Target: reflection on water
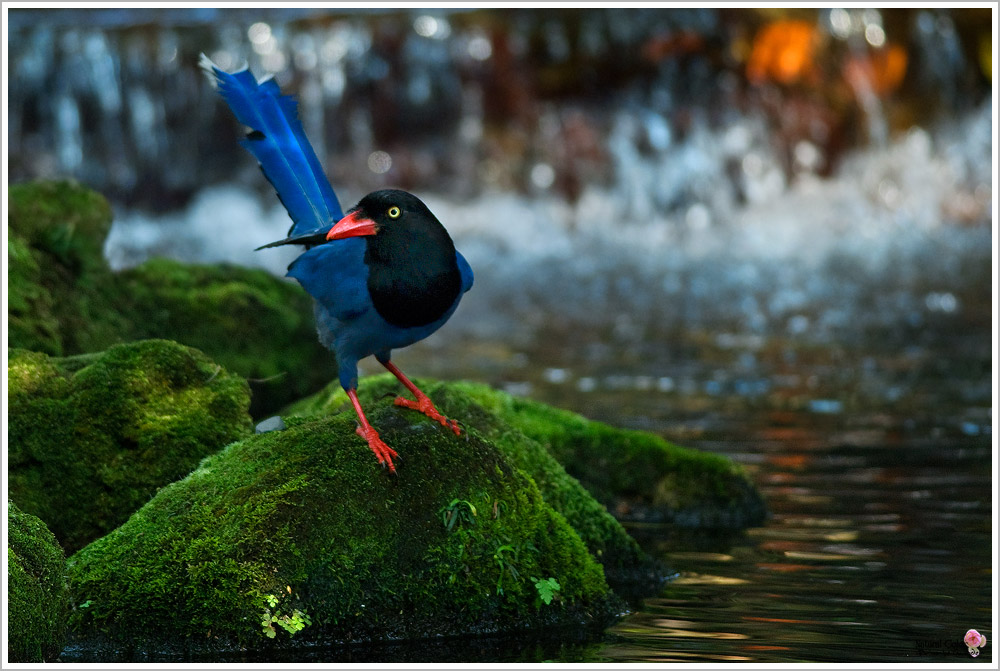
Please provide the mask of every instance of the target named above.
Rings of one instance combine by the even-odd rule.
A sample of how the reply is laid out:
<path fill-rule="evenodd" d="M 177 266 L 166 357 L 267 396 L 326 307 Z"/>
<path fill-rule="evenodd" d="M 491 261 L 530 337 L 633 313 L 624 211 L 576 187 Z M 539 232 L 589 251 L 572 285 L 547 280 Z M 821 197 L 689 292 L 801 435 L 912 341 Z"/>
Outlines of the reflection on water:
<path fill-rule="evenodd" d="M 917 442 L 913 444 L 849 446 L 841 435 L 831 434 L 814 446 L 789 443 L 770 446 L 750 435 L 743 438 L 745 448 L 762 448 L 763 459 L 750 465 L 773 513 L 766 525 L 739 536 L 708 540 L 702 535 L 683 535 L 653 526 L 629 530 L 681 572 L 682 576 L 609 631 L 610 640 L 599 652 L 608 660 L 653 662 L 672 661 L 961 661 L 969 656 L 961 640 L 968 628 L 987 629 L 991 622 L 990 449 L 988 442 Z"/>

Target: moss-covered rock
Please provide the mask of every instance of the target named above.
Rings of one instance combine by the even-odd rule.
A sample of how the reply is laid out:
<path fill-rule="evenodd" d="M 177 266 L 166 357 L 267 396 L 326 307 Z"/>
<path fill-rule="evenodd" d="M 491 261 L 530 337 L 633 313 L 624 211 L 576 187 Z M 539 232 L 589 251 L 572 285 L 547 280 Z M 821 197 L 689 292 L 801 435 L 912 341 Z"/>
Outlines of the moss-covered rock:
<path fill-rule="evenodd" d="M 64 646 L 69 600 L 64 553 L 56 539 L 41 520 L 18 509 L 14 503 L 8 501 L 8 534 L 7 538 L 8 560 L 8 662 L 42 662 L 55 660 Z"/>
<path fill-rule="evenodd" d="M 203 457 L 250 433 L 249 394 L 245 381 L 231 374 L 199 352 L 170 341 L 152 340 L 115 346 L 102 353 L 57 358 L 23 350 L 8 350 L 8 457 L 9 495 L 22 509 L 43 519 L 68 551 L 73 551 L 121 524 L 160 488 L 190 472 Z"/>
<path fill-rule="evenodd" d="M 445 635 L 518 631 L 557 624 L 607 624 L 621 605 L 607 587 L 602 568 L 565 517 L 548 504 L 533 481 L 500 446 L 477 428 L 486 412 L 457 417 L 467 425 L 461 438 L 419 414 L 397 407 L 389 397 L 367 402 L 367 414 L 384 439 L 400 453 L 397 476 L 384 471 L 355 431 L 356 419 L 352 410 L 311 419 L 289 418 L 289 429 L 255 435 L 205 459 L 190 476 L 165 488 L 119 528 L 80 551 L 69 560 L 72 599 L 89 607 L 74 611 L 72 626 L 78 644 L 91 652 L 80 659 L 108 659 L 132 645 L 147 655 L 267 648 L 279 646 L 415 639 Z"/>
<path fill-rule="evenodd" d="M 22 239 L 32 248 L 49 255 L 73 276 L 78 277 L 89 271 L 107 271 L 107 264 L 103 256 L 103 245 L 111 226 L 111 207 L 103 196 L 73 181 L 42 181 L 10 185 L 8 198 L 10 231 Z"/>
<path fill-rule="evenodd" d="M 125 301 L 124 311 L 131 321 L 131 338 L 167 338 L 202 350 L 228 369 L 248 379 L 252 392 L 251 414 L 257 416 L 277 409 L 318 389 L 336 375 L 335 357 L 317 339 L 311 298 L 295 283 L 278 279 L 266 271 L 229 265 L 191 265 L 164 259 L 154 259 L 118 275 L 118 287 Z"/>
<path fill-rule="evenodd" d="M 8 345 L 59 356 L 101 351 L 113 345 L 140 339 L 165 338 L 200 349 L 230 370 L 249 379 L 253 393 L 251 414 L 263 415 L 316 390 L 335 374 L 335 358 L 317 342 L 310 299 L 297 284 L 260 271 L 232 266 L 197 266 L 157 259 L 120 273 L 111 272 L 101 252 L 111 221 L 111 210 L 103 197 L 73 182 L 35 182 L 10 186 Z"/>
<path fill-rule="evenodd" d="M 441 412 L 462 416 L 464 402 L 473 401 L 500 420 L 500 426 L 510 427 L 544 445 L 552 456 L 598 500 L 619 519 L 673 523 L 685 527 L 743 527 L 761 523 L 766 513 L 763 498 L 740 467 L 724 457 L 678 446 L 650 433 L 619 429 L 532 400 L 515 397 L 482 384 L 463 383 L 450 386 Z M 341 406 L 346 399 L 338 384 L 330 384 L 327 388 L 291 406 L 288 413 L 304 415 L 320 414 Z M 533 474 L 544 494 L 561 498 L 564 479 L 544 476 L 526 462 L 519 465 Z M 372 394 L 390 393 L 395 381 L 390 375 L 364 379 L 361 387 Z M 596 518 L 588 513 L 582 517 L 589 525 Z M 569 520 L 574 520 L 573 511 L 562 509 Z"/>
<path fill-rule="evenodd" d="M 649 558 L 623 528 L 591 494 L 555 460 L 545 445 L 528 434 L 499 407 L 501 399 L 511 400 L 510 396 L 480 384 L 460 382 L 454 384 L 419 379 L 418 386 L 433 397 L 440 410 L 449 417 L 458 417 L 497 445 L 515 465 L 533 478 L 546 502 L 563 515 L 584 541 L 590 551 L 603 565 L 609 581 L 618 586 L 633 583 L 647 584 L 662 579 L 664 568 Z M 303 416 L 322 416 L 351 407 L 341 387 L 335 382 L 322 391 L 289 407 L 288 414 Z M 404 391 L 392 375 L 385 374 L 365 378 L 359 389 L 359 395 L 365 407 L 381 398 L 393 396 Z"/>
<path fill-rule="evenodd" d="M 9 345 L 39 351 L 56 356 L 102 349 L 116 341 L 115 335 L 124 329 L 124 321 L 114 308 L 111 274 L 102 254 L 103 243 L 111 224 L 111 208 L 102 196 L 72 181 L 11 184 L 9 191 L 8 261 L 9 265 L 8 289 Z"/>
<path fill-rule="evenodd" d="M 29 246 L 24 240 L 8 231 L 8 335 L 9 341 L 27 349 L 59 355 L 63 352 L 59 321 L 54 310 L 55 302 L 49 288 L 43 284 L 41 268 Z"/>
<path fill-rule="evenodd" d="M 557 460 L 620 519 L 651 522 L 667 522 L 684 527 L 711 528 L 740 528 L 760 524 L 767 514 L 764 499 L 741 467 L 724 456 L 675 445 L 652 433 L 621 429 L 587 419 L 577 414 L 523 398 L 516 398 L 481 385 L 476 385 L 468 391 L 476 400 L 528 435 L 548 446 Z"/>

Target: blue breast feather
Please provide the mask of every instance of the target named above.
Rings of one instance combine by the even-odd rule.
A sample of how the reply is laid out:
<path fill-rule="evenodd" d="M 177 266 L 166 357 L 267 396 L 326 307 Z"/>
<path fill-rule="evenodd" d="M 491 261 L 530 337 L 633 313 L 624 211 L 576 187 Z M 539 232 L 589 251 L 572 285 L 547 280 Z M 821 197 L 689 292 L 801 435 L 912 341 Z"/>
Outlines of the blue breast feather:
<path fill-rule="evenodd" d="M 287 275 L 296 279 L 306 291 L 335 318 L 346 323 L 373 307 L 367 287 L 368 268 L 364 261 L 366 242 L 361 236 L 326 242 L 304 252 L 290 264 Z"/>

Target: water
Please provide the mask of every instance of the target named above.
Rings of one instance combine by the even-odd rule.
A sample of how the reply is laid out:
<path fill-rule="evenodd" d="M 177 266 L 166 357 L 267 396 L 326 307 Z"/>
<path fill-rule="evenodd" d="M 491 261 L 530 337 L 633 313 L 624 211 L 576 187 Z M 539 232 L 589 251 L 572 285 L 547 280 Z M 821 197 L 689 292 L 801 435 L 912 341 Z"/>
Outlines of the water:
<path fill-rule="evenodd" d="M 699 534 L 672 534 L 665 529 L 631 528 L 633 533 L 680 572 L 680 577 L 611 630 L 596 655 L 612 661 L 901 662 L 957 662 L 969 658 L 962 639 L 968 628 L 991 629 L 991 453 L 988 441 L 890 437 L 878 424 L 841 432 L 807 417 L 784 417 L 785 426 L 738 436 L 739 453 L 733 454 L 735 435 L 709 447 L 748 462 L 773 514 L 766 525 L 735 537 L 707 538 Z M 981 659 L 992 659 L 992 651 L 985 650 Z"/>
<path fill-rule="evenodd" d="M 444 189 L 463 197 L 487 187 L 530 193 L 554 193 L 575 202 L 584 186 L 624 177 L 637 199 L 635 213 L 690 205 L 690 198 L 712 198 L 733 188 L 750 203 L 780 191 L 789 175 L 832 173 L 845 149 L 867 140 L 883 145 L 893 131 L 965 111 L 989 97 L 990 59 L 981 52 L 990 39 L 990 9 L 840 9 L 782 13 L 712 8 L 512 9 L 175 8 L 21 9 L 9 11 L 9 175 L 15 180 L 58 175 L 78 178 L 117 201 L 164 212 L 186 204 L 205 186 L 236 181 L 259 189 L 259 174 L 237 145 L 239 129 L 197 69 L 201 51 L 227 69 L 247 63 L 258 76 L 273 75 L 282 87 L 298 94 L 304 128 L 338 189 L 350 185 L 362 194 L 389 183 L 413 190 Z M 823 46 L 816 54 L 816 79 L 797 93 L 747 85 L 746 69 L 751 37 L 772 20 L 795 17 L 812 23 Z M 865 66 L 871 33 L 907 47 L 906 74 L 898 90 L 874 95 L 845 74 L 844 65 Z M 680 156 L 683 139 L 702 124 L 730 124 L 753 114 L 766 135 L 738 127 L 725 139 L 731 155 L 721 164 L 694 150 Z M 649 171 L 640 158 L 670 153 L 666 171 Z"/>
<path fill-rule="evenodd" d="M 764 526 L 738 533 L 687 531 L 625 523 L 645 547 L 681 574 L 659 593 L 634 604 L 635 611 L 595 641 L 535 652 L 540 658 L 565 661 L 956 662 L 971 659 L 961 639 L 969 628 L 992 632 L 993 360 L 987 227 L 942 227 L 941 204 L 952 189 L 927 179 L 942 167 L 926 139 L 910 135 L 885 150 L 854 157 L 855 170 L 808 189 L 793 189 L 767 202 L 767 219 L 739 210 L 737 225 L 695 230 L 677 256 L 669 241 L 630 245 L 580 223 L 567 245 L 535 216 L 514 217 L 511 240 L 485 264 L 530 295 L 493 303 L 521 315 L 501 333 L 461 323 L 491 323 L 472 302 L 440 336 L 398 355 L 403 369 L 453 377 L 469 376 L 618 425 L 657 432 L 678 443 L 723 454 L 744 465 L 765 496 L 771 515 Z M 937 201 L 903 216 L 907 225 L 885 218 L 882 205 L 862 197 L 865 174 L 896 175 L 904 202 Z M 802 211 L 836 221 L 836 233 L 803 223 Z M 543 235 L 518 235 L 537 226 Z M 977 659 L 992 660 L 991 649 Z"/>

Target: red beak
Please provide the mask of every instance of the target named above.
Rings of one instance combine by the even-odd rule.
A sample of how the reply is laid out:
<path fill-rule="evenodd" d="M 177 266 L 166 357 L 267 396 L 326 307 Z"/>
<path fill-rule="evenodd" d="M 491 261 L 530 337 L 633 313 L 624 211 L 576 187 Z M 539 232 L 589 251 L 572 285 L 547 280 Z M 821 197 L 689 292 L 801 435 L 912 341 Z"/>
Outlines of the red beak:
<path fill-rule="evenodd" d="M 376 225 L 374 221 L 361 215 L 358 210 L 350 212 L 334 225 L 326 235 L 327 241 L 332 240 L 353 237 L 374 235 L 376 232 Z"/>

